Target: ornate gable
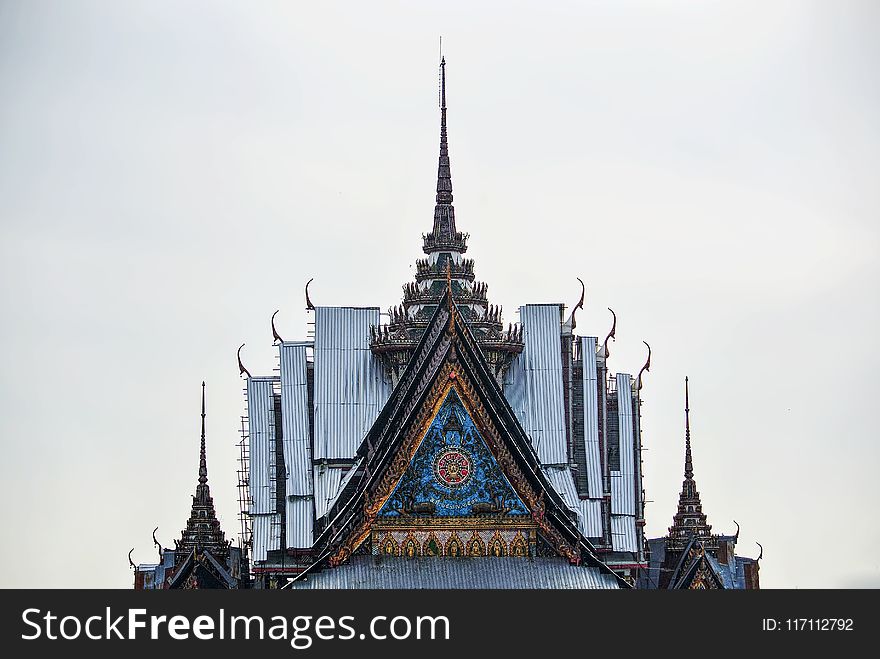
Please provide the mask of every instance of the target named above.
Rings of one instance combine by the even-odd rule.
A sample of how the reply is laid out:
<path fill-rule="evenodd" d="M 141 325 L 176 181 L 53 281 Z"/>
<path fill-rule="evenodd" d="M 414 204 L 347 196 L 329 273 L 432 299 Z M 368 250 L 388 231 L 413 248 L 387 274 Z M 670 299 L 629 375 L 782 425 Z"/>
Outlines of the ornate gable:
<path fill-rule="evenodd" d="M 373 554 L 443 556 L 534 556 L 537 526 L 528 508 L 505 475 L 483 438 L 469 411 L 457 392 L 454 378 L 446 385 L 440 404 L 415 450 L 414 454 L 399 481 L 380 509 L 371 528 L 371 548 Z"/>
<path fill-rule="evenodd" d="M 389 554 L 401 556 L 562 556 L 574 564 L 586 563 L 610 571 L 595 555 L 593 547 L 578 531 L 576 521 L 542 472 L 535 451 L 505 399 L 485 359 L 447 290 L 397 387 L 360 448 L 363 474 L 350 496 L 331 510 L 330 522 L 315 544 L 330 567 L 344 563 L 355 553 Z"/>
<path fill-rule="evenodd" d="M 167 588 L 172 589 L 224 589 L 237 588 L 237 580 L 231 576 L 228 570 L 223 566 L 208 552 L 193 549 L 178 566 L 173 576 L 169 578 Z"/>
<path fill-rule="evenodd" d="M 404 519 L 419 515 L 429 515 L 442 518 L 458 518 L 489 513 L 521 517 L 529 515 L 529 511 L 513 489 L 486 445 L 469 413 L 451 383 L 447 388 L 440 407 L 434 416 L 403 477 L 379 513 L 379 518 Z"/>
<path fill-rule="evenodd" d="M 692 539 L 670 581 L 669 589 L 697 590 L 704 589 L 725 589 L 724 582 L 707 556 L 706 549 L 701 541 L 697 539 Z"/>

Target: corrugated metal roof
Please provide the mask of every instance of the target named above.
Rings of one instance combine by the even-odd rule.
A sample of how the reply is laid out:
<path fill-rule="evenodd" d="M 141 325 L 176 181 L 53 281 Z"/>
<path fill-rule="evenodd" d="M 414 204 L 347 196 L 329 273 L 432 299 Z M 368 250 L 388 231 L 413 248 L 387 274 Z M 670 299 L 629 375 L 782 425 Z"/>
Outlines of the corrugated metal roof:
<path fill-rule="evenodd" d="M 620 452 L 620 471 L 611 471 L 611 527 L 612 546 L 615 551 L 639 552 L 641 547 L 635 522 L 636 508 L 635 494 L 636 490 L 634 461 L 636 449 L 634 437 L 631 375 L 621 373 L 616 375 L 616 383 L 618 403 L 618 432 Z"/>
<path fill-rule="evenodd" d="M 616 551 L 638 552 L 641 548 L 639 543 L 634 516 L 626 515 L 611 515 L 611 526 L 612 548 Z"/>
<path fill-rule="evenodd" d="M 603 537 L 601 500 L 584 500 L 579 497 L 571 470 L 567 467 L 546 467 L 542 469 L 554 488 L 560 495 L 571 510 L 577 514 L 578 520 L 578 527 L 583 536 L 588 538 Z"/>
<path fill-rule="evenodd" d="M 340 485 L 344 471 L 342 467 L 323 465 L 314 466 L 315 504 L 315 512 L 316 518 L 321 518 L 327 513 L 332 502 L 338 494 Z"/>
<path fill-rule="evenodd" d="M 632 399 L 630 381 L 630 375 L 621 373 L 616 376 L 618 404 L 620 471 L 611 471 L 611 514 L 635 515 L 636 511 L 635 501 L 634 462 L 635 446 L 634 442 L 632 413 Z"/>
<path fill-rule="evenodd" d="M 288 548 L 296 548 L 300 549 L 313 547 L 313 501 L 311 497 L 292 497 L 288 496 L 286 510 L 286 544 Z"/>
<path fill-rule="evenodd" d="M 285 540 L 288 548 L 310 548 L 313 543 L 313 523 L 314 507 L 312 497 L 313 491 L 310 449 L 307 374 L 307 356 L 305 343 L 281 343 L 279 347 L 281 387 L 281 400 L 284 455 L 286 474 L 286 519 Z"/>
<path fill-rule="evenodd" d="M 270 462 L 275 462 L 269 446 L 274 445 L 274 407 L 272 394 L 273 384 L 277 379 L 273 377 L 256 377 L 247 379 L 247 397 L 250 459 L 249 466 L 249 491 L 252 499 L 251 514 L 275 513 L 275 502 L 269 492 L 274 484 L 270 476 Z"/>
<path fill-rule="evenodd" d="M 416 558 L 357 556 L 344 565 L 309 574 L 303 579 L 292 583 L 290 588 L 311 589 L 355 589 L 359 588 L 382 589 L 615 589 L 619 587 L 614 577 L 595 567 L 571 565 L 565 558 L 517 558 L 513 557 L 491 558 L 466 558 L 422 557 Z"/>
<path fill-rule="evenodd" d="M 597 337 L 581 337 L 581 353 L 583 361 L 583 377 L 584 437 L 586 453 L 587 483 L 589 496 L 594 499 L 601 499 L 603 495 L 603 488 L 599 441 L 598 412 L 598 383 L 596 354 L 597 344 Z"/>
<path fill-rule="evenodd" d="M 335 504 L 344 490 L 357 472 L 364 458 L 357 460 L 354 464 L 345 474 L 339 484 L 336 492 L 329 501 L 327 505 L 328 512 Z"/>
<path fill-rule="evenodd" d="M 315 416 L 314 459 L 344 459 L 353 458 L 360 443 L 390 395 L 390 385 L 385 382 L 383 364 L 370 352 L 370 327 L 379 325 L 379 308 L 317 307 L 315 311 L 314 394 Z"/>
<path fill-rule="evenodd" d="M 577 512 L 579 498 L 571 472 L 568 467 L 543 467 L 542 470 L 554 488 L 560 495 L 567 505 L 572 511 Z"/>
<path fill-rule="evenodd" d="M 529 436 L 542 464 L 564 464 L 569 461 L 566 440 L 561 351 L 561 304 L 545 305 L 526 305 L 520 308 L 520 320 L 523 326 L 523 338 L 525 345 L 522 353 L 514 359 L 507 373 L 504 394 L 523 428 Z"/>
<path fill-rule="evenodd" d="M 253 537 L 252 556 L 252 560 L 256 562 L 266 560 L 268 550 L 280 549 L 280 532 L 281 528 L 280 515 L 272 513 L 273 514 L 261 514 L 252 516 Z"/>
<path fill-rule="evenodd" d="M 589 538 L 600 538 L 604 536 L 603 528 L 602 500 L 592 499 L 583 499 L 579 501 L 579 526 L 582 534 Z"/>
<path fill-rule="evenodd" d="M 281 343 L 279 347 L 281 390 L 282 423 L 285 465 L 287 472 L 286 492 L 288 496 L 310 496 L 313 492 L 311 477 L 311 460 L 309 446 L 309 421 L 306 352 L 306 345 Z"/>

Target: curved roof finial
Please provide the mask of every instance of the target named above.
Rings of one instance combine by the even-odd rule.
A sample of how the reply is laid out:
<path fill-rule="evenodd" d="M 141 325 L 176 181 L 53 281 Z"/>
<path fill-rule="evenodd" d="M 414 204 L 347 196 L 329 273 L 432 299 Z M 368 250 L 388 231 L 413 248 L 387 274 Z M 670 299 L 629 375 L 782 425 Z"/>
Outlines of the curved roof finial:
<path fill-rule="evenodd" d="M 154 544 L 158 549 L 159 553 L 159 560 L 162 561 L 162 547 L 156 538 L 156 532 L 159 528 L 158 526 L 154 528 L 152 533 L 152 537 Z"/>
<path fill-rule="evenodd" d="M 613 319 L 613 324 L 611 329 L 604 341 L 603 346 L 604 358 L 606 359 L 610 356 L 610 352 L 608 346 L 608 340 L 616 340 L 615 336 L 616 332 L 616 325 L 617 321 L 615 312 L 610 308 L 607 309 L 612 313 Z"/>
<path fill-rule="evenodd" d="M 738 541 L 738 539 L 740 532 L 740 526 L 736 520 L 733 520 L 737 528 L 736 533 L 734 538 L 734 542 Z"/>
<path fill-rule="evenodd" d="M 570 319 L 571 329 L 574 330 L 576 326 L 576 321 L 575 316 L 577 309 L 583 309 L 585 298 L 585 285 L 582 279 L 581 280 L 578 276 L 577 279 L 580 283 L 582 289 L 580 298 L 577 304 L 573 308 L 570 315 Z"/>
<path fill-rule="evenodd" d="M 756 558 L 756 563 L 760 561 L 762 559 L 763 555 L 763 547 L 760 543 L 756 542 L 760 549 L 760 553 L 757 559 Z"/>
<path fill-rule="evenodd" d="M 276 310 L 272 315 L 271 320 L 271 325 L 272 329 L 273 337 L 276 342 L 283 342 L 283 340 L 278 333 L 275 326 L 274 319 L 277 314 L 280 310 Z"/>
<path fill-rule="evenodd" d="M 648 350 L 648 354 L 647 359 L 644 365 L 640 371 L 637 378 L 637 389 L 639 392 L 642 388 L 642 374 L 649 371 L 651 362 L 651 348 L 649 344 L 645 341 L 642 342 L 647 346 Z"/>
<path fill-rule="evenodd" d="M 242 349 L 246 344 L 242 343 L 237 352 L 238 359 L 238 363 L 240 370 L 240 375 L 246 374 L 248 378 L 252 377 L 250 373 L 244 366 L 242 362 L 240 354 Z"/>
<path fill-rule="evenodd" d="M 309 290 L 308 292 L 309 284 L 313 281 L 314 277 L 308 280 L 305 286 L 306 310 L 313 310 L 316 308 L 311 301 L 309 295 Z"/>
<path fill-rule="evenodd" d="M 133 548 L 129 551 L 128 555 L 128 559 L 131 569 L 135 570 L 138 568 L 137 567 L 133 562 L 131 558 L 131 556 L 134 550 L 134 548 Z"/>

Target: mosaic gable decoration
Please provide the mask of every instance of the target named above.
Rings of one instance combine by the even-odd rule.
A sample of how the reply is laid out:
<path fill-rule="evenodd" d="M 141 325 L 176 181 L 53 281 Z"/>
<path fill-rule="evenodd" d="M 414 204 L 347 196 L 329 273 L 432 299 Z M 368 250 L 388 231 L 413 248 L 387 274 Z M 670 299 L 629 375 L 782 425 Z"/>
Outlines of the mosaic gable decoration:
<path fill-rule="evenodd" d="M 529 511 L 515 492 L 492 455 L 454 388 L 451 388 L 400 482 L 379 513 L 379 518 L 394 518 L 401 520 L 416 516 L 455 517 L 490 515 L 515 516 L 529 516 Z"/>

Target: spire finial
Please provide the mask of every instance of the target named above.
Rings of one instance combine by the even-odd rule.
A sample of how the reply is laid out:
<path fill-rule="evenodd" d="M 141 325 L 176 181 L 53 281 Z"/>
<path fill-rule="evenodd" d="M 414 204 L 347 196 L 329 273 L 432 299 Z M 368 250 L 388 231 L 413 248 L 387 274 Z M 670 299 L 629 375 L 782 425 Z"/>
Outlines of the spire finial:
<path fill-rule="evenodd" d="M 200 452 L 199 475 L 199 482 L 202 486 L 207 483 L 206 450 L 205 417 L 205 383 L 203 380 L 202 385 L 201 412 L 201 445 Z"/>
<path fill-rule="evenodd" d="M 440 142 L 433 227 L 431 233 L 423 236 L 423 249 L 427 255 L 451 249 L 462 254 L 467 248 L 466 242 L 468 236 L 457 231 L 455 222 L 449 150 L 447 136 L 446 72 L 445 56 L 441 53 L 439 72 L 440 83 L 439 94 L 439 101 L 441 113 Z"/>
<path fill-rule="evenodd" d="M 445 82 L 445 58 L 441 53 L 441 60 L 440 64 L 441 70 L 441 90 L 440 106 L 442 110 L 446 109 Z M 445 125 L 445 117 L 442 118 Z"/>
<path fill-rule="evenodd" d="M 452 204 L 453 199 L 452 190 L 450 163 L 447 136 L 447 121 L 445 57 L 441 57 L 440 68 L 440 98 L 441 120 L 440 149 L 438 168 L 438 177 L 436 195 L 436 204 Z"/>
<path fill-rule="evenodd" d="M 686 445 L 685 468 L 685 479 L 692 479 L 694 474 L 693 470 L 691 444 L 689 417 L 689 403 L 688 380 L 687 375 L 685 379 L 686 399 L 685 405 L 686 421 Z"/>

